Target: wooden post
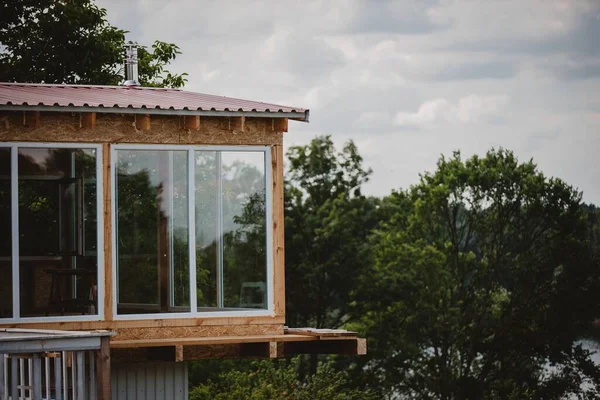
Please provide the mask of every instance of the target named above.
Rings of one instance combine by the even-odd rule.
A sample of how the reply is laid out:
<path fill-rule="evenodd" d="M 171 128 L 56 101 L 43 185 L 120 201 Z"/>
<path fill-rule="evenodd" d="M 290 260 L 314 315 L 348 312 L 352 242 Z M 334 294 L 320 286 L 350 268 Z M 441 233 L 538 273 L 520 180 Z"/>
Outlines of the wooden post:
<path fill-rule="evenodd" d="M 136 129 L 143 130 L 150 130 L 150 115 L 148 114 L 136 114 L 135 117 L 135 123 Z"/>
<path fill-rule="evenodd" d="M 98 400 L 111 400 L 111 371 L 110 352 L 109 343 L 111 338 L 107 336 L 101 338 L 101 349 L 96 352 L 95 363 L 96 361 L 96 371 L 98 395 Z"/>
<path fill-rule="evenodd" d="M 243 132 L 244 132 L 245 128 L 245 118 L 246 117 L 243 116 L 239 117 L 230 117 L 229 120 L 230 130 L 234 131 Z"/>
<path fill-rule="evenodd" d="M 103 180 L 104 222 L 104 299 L 97 299 L 104 302 L 104 319 L 107 321 L 113 321 L 113 299 L 116 298 L 116 293 L 113 293 L 112 262 L 112 229 L 111 206 L 111 161 L 110 146 L 107 142 L 102 145 L 103 169 Z M 100 268 L 103 266 L 97 266 Z"/>
<path fill-rule="evenodd" d="M 285 275 L 284 234 L 284 199 L 283 176 L 283 145 L 274 145 L 271 152 L 272 174 L 272 191 L 273 247 L 273 256 L 274 310 L 276 316 L 285 316 Z"/>
<path fill-rule="evenodd" d="M 80 116 L 80 127 L 83 128 L 87 129 L 91 129 L 95 128 L 96 122 L 96 113 L 94 112 L 87 112 L 85 113 L 81 113 Z"/>
<path fill-rule="evenodd" d="M 287 132 L 288 130 L 288 118 L 274 118 L 273 121 L 273 131 L 280 132 Z"/>
<path fill-rule="evenodd" d="M 197 116 L 192 116 L 186 115 L 188 116 L 184 116 L 184 129 L 197 130 L 199 129 L 200 125 L 200 116 L 196 115 Z"/>

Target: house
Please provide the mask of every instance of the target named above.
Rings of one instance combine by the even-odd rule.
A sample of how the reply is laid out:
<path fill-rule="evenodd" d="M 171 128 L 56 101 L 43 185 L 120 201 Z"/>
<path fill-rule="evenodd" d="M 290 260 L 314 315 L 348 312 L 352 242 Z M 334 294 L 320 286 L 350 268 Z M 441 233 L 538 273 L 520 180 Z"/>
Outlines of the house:
<path fill-rule="evenodd" d="M 140 87 L 133 82 L 123 86 L 64 85 L 0 83 L 0 354 L 0 397 L 63 398 L 150 398 L 187 399 L 187 361 L 196 359 L 250 357 L 274 358 L 303 353 L 365 354 L 366 342 L 351 332 L 285 328 L 285 314 L 283 210 L 283 139 L 290 120 L 308 122 L 309 110 L 172 89 Z"/>

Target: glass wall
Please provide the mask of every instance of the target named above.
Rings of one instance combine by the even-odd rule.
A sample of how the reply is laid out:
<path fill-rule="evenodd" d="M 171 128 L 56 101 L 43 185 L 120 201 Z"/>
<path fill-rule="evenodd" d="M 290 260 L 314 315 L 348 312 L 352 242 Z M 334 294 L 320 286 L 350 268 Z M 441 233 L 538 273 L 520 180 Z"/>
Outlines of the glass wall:
<path fill-rule="evenodd" d="M 267 308 L 266 267 L 266 227 L 265 164 L 264 153 L 254 152 L 223 152 L 221 157 L 222 201 L 222 235 L 223 247 L 222 252 L 223 266 L 223 305 L 227 308 Z"/>
<path fill-rule="evenodd" d="M 126 314 L 184 312 L 190 311 L 189 256 L 189 240 L 187 151 L 139 150 L 117 150 L 116 200 L 116 219 L 118 283 L 118 314 Z"/>
<path fill-rule="evenodd" d="M 35 147 L 22 147 L 12 146 L 17 156 L 16 180 L 12 183 L 11 148 L 0 148 L 0 268 L 3 277 L 10 277 L 0 282 L 0 317 L 30 317 L 94 315 L 98 313 L 98 267 L 97 152 L 96 148 L 66 148 L 40 145 Z M 19 290 L 17 310 L 19 315 L 12 315 L 12 297 L 17 286 Z M 18 265 L 18 280 L 12 276 L 12 262 L 16 258 Z M 18 204 L 16 218 L 11 213 L 13 204 Z M 12 242 L 18 240 L 17 248 L 13 249 Z M 16 194 L 10 189 L 17 186 Z"/>
<path fill-rule="evenodd" d="M 267 284 L 267 238 L 266 153 L 264 148 L 256 151 L 228 151 L 199 149 L 173 150 L 157 150 L 153 147 L 129 149 L 124 145 L 116 148 L 116 237 L 118 293 L 117 314 L 169 313 L 190 311 L 190 298 L 194 298 L 198 312 L 250 309 L 268 309 L 269 298 Z M 195 258 L 195 282 L 191 282 L 189 254 Z M 194 233 L 195 243 L 189 243 L 190 230 Z M 194 183 L 192 188 L 188 188 L 188 182 Z"/>
<path fill-rule="evenodd" d="M 11 193 L 11 148 L 0 148 L 0 276 L 3 276 L 0 280 L 0 318 L 9 318 L 13 316 L 12 287 L 12 248 Z"/>

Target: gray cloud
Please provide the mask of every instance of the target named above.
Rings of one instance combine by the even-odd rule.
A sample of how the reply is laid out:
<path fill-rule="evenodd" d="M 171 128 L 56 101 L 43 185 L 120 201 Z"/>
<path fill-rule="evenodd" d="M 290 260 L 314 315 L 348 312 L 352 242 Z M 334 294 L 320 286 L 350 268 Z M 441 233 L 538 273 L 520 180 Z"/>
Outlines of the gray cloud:
<path fill-rule="evenodd" d="M 331 134 L 337 143 L 353 138 L 374 174 L 366 189 L 369 194 L 385 195 L 393 188 L 405 188 L 417 181 L 420 172 L 433 170 L 440 155 L 460 149 L 465 157 L 486 152 L 490 147 L 512 148 L 523 161 L 533 158 L 547 175 L 560 177 L 584 191 L 584 200 L 600 203 L 600 169 L 595 168 L 600 150 L 600 34 L 600 5 L 597 1 L 557 2 L 526 2 L 519 0 L 466 2 L 457 0 L 425 1 L 312 0 L 304 2 L 259 0 L 250 2 L 232 0 L 214 1 L 96 0 L 108 10 L 108 19 L 115 25 L 131 31 L 127 38 L 148 44 L 157 39 L 178 43 L 183 53 L 169 69 L 190 74 L 187 90 L 311 108 L 311 124 L 291 123 L 284 145 L 307 143 L 316 134 Z"/>

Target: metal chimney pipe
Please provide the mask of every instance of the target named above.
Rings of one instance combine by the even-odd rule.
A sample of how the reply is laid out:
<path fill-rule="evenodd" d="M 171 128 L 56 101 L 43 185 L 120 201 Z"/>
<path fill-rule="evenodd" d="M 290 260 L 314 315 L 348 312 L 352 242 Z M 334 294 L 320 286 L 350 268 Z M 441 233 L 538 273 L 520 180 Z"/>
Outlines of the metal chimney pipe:
<path fill-rule="evenodd" d="M 138 75 L 137 45 L 135 44 L 129 43 L 124 45 L 125 49 L 125 79 L 124 86 L 139 86 Z"/>

